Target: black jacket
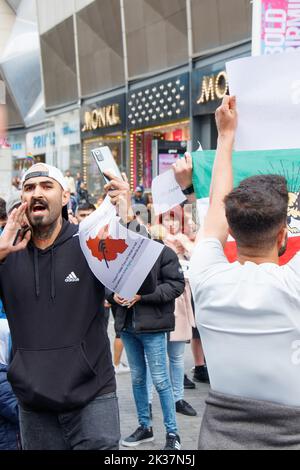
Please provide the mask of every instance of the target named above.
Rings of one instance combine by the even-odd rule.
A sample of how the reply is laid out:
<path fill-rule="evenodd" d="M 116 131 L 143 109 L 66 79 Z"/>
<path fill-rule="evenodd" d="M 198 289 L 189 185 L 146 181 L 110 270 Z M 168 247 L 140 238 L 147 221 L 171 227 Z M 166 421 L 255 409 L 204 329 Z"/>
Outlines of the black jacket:
<path fill-rule="evenodd" d="M 10 255 L 0 266 L 0 296 L 3 301 L 11 332 L 14 357 L 8 372 L 8 378 L 19 401 L 26 407 L 41 410 L 67 411 L 85 405 L 96 396 L 112 392 L 116 389 L 114 372 L 104 316 L 104 287 L 91 272 L 80 247 L 77 227 L 65 221 L 58 237 L 52 246 L 45 250 L 39 250 L 31 242 L 25 250 Z M 146 287 L 150 293 L 155 287 L 152 276 L 147 278 Z"/>
<path fill-rule="evenodd" d="M 167 331 L 173 331 L 175 327 L 175 319 L 174 315 L 175 305 L 175 299 L 184 292 L 185 282 L 177 255 L 173 250 L 165 246 L 161 254 L 152 269 L 152 273 L 158 282 L 156 288 L 153 293 L 142 295 L 141 301 L 137 302 L 129 313 L 128 309 L 116 304 L 115 328 L 118 333 L 126 328 L 126 318 L 128 314 L 132 315 L 132 325 L 136 333 L 143 333 Z M 113 294 L 107 299 L 114 304 Z"/>

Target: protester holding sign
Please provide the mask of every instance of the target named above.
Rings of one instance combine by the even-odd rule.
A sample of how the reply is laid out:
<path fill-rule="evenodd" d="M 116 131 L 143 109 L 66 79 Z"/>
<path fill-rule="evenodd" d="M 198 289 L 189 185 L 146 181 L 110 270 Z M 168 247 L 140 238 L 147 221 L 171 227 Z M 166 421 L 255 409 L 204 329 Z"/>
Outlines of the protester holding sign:
<path fill-rule="evenodd" d="M 180 450 L 181 446 L 175 414 L 175 405 L 171 382 L 168 373 L 166 351 L 166 332 L 173 330 L 175 325 L 174 311 L 175 307 L 175 299 L 181 295 L 184 289 L 184 280 L 177 257 L 170 248 L 165 247 L 152 270 L 157 279 L 157 288 L 152 294 L 135 296 L 129 304 L 123 299 L 116 295 L 114 299 L 117 304 L 115 324 L 123 342 L 131 371 L 133 392 L 138 416 L 139 427 L 129 436 L 122 441 L 123 446 L 131 447 L 154 440 L 150 413 L 146 379 L 147 372 L 145 358 L 146 356 L 152 379 L 160 399 L 166 433 L 165 450 Z"/>
<path fill-rule="evenodd" d="M 0 289 L 11 332 L 14 357 L 8 373 L 8 378 L 20 403 L 20 419 L 22 446 L 25 450 L 118 449 L 120 433 L 115 379 L 103 308 L 105 292 L 103 284 L 97 280 L 90 270 L 79 245 L 78 227 L 62 219 L 62 208 L 67 205 L 69 197 L 63 175 L 58 169 L 44 164 L 33 165 L 25 174 L 22 183 L 22 194 L 23 204 L 10 215 L 0 240 Z M 151 293 L 155 287 L 153 277 L 148 276 L 143 293 Z M 30 225 L 24 225 L 25 212 Z M 119 183 L 115 180 L 115 190 Z"/>
<path fill-rule="evenodd" d="M 219 137 L 211 184 L 210 205 L 191 260 L 190 281 L 196 306 L 197 320 L 203 342 L 211 383 L 212 390 L 208 398 L 199 439 L 199 449 L 300 449 L 300 376 L 299 372 L 300 302 L 300 255 L 298 254 L 285 266 L 279 267 L 279 257 L 286 250 L 287 230 L 288 193 L 285 178 L 277 175 L 260 175 L 248 178 L 233 190 L 232 156 L 237 120 L 236 103 L 234 97 L 225 97 L 216 114 Z M 237 262 L 230 264 L 224 254 L 224 248 L 229 232 L 237 242 L 238 258 Z"/>
<path fill-rule="evenodd" d="M 108 175 L 110 181 L 105 187 L 108 194 L 101 206 L 88 217 L 80 223 L 79 230 L 80 245 L 92 272 L 107 288 L 125 298 L 130 299 L 137 293 L 159 256 L 163 248 L 160 244 L 148 238 L 145 226 L 141 226 L 135 218 L 129 196 L 130 192 L 128 183 L 105 170 L 105 175 Z"/>
<path fill-rule="evenodd" d="M 175 402 L 176 412 L 190 416 L 196 416 L 197 414 L 193 408 L 184 398 L 184 356 L 186 343 L 192 339 L 192 329 L 195 325 L 192 304 L 192 299 L 190 287 L 188 279 L 189 261 L 192 252 L 193 244 L 185 234 L 180 233 L 182 228 L 183 211 L 180 206 L 162 217 L 163 226 L 167 232 L 164 238 L 165 245 L 172 249 L 178 257 L 185 280 L 185 289 L 181 296 L 176 299 L 175 304 L 175 329 L 168 336 L 167 349 L 169 361 L 169 367 Z"/>
<path fill-rule="evenodd" d="M 139 426 L 133 433 L 122 441 L 122 445 L 126 447 L 134 447 L 154 440 L 147 387 L 147 373 L 146 358 L 149 368 L 151 377 L 160 399 L 166 431 L 166 437 L 165 450 L 180 450 L 181 445 L 177 427 L 174 398 L 167 366 L 167 354 L 166 333 L 175 329 L 175 300 L 183 293 L 185 284 L 184 279 L 177 255 L 169 247 L 161 245 L 163 249 L 151 272 L 157 281 L 157 286 L 153 294 L 143 295 L 137 295 L 132 299 L 125 299 L 115 293 L 109 297 L 109 301 L 115 304 L 115 327 L 123 342 L 131 371 L 133 392 L 138 416 Z M 116 204 L 122 195 L 119 190 L 119 195 L 113 197 Z M 183 385 L 183 374 L 181 380 Z"/>

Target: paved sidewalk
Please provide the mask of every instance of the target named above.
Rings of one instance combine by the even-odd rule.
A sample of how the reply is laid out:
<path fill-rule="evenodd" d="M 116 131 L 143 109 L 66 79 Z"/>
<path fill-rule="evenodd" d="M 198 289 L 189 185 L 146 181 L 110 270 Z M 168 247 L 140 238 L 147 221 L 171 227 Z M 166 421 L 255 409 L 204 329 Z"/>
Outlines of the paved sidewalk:
<path fill-rule="evenodd" d="M 207 395 L 209 389 L 208 385 L 200 383 L 196 383 L 196 388 L 192 390 L 185 390 L 185 400 L 193 406 L 199 415 L 195 417 L 185 416 L 181 414 L 177 413 L 178 426 L 183 450 L 192 450 L 197 449 L 198 436 L 204 407 L 204 401 Z M 131 434 L 138 426 L 134 401 L 132 391 L 130 373 L 117 375 L 117 391 L 119 400 L 121 427 L 121 436 L 124 438 Z M 137 447 L 131 448 L 120 447 L 121 450 L 159 450 L 163 448 L 165 443 L 165 431 L 162 418 L 162 414 L 159 399 L 157 394 L 154 390 L 153 407 L 153 421 L 154 441 L 149 443 L 142 444 Z M 190 345 L 187 343 L 185 357 L 185 368 L 189 378 L 193 378 L 190 369 L 194 366 Z M 109 336 L 112 344 L 114 336 L 113 328 L 113 324 L 110 320 L 109 327 Z M 127 363 L 125 350 L 121 359 Z"/>

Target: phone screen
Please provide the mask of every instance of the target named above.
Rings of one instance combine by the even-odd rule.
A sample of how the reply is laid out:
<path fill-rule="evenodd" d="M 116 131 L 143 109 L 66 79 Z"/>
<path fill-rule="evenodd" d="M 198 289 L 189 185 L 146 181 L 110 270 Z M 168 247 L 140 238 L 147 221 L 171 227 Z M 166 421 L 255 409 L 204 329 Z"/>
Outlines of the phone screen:
<path fill-rule="evenodd" d="M 91 153 L 96 162 L 96 163 L 106 182 L 107 183 L 109 182 L 108 178 L 104 175 L 104 171 L 109 171 L 112 173 L 116 176 L 122 179 L 121 173 L 117 165 L 109 147 L 107 146 L 103 146 L 92 150 Z"/>

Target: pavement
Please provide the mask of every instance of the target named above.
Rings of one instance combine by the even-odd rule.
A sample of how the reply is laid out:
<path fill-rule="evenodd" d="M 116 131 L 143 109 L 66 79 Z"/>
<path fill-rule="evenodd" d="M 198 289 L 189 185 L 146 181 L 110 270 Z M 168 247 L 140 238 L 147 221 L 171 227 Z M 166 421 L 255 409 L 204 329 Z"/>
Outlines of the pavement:
<path fill-rule="evenodd" d="M 183 450 L 193 450 L 197 449 L 198 437 L 202 418 L 204 410 L 204 403 L 209 390 L 209 386 L 195 381 L 196 388 L 191 390 L 186 388 L 184 399 L 193 406 L 197 413 L 197 417 L 189 417 L 176 412 L 179 433 Z M 121 435 L 122 439 L 129 436 L 138 426 L 137 416 L 133 397 L 130 373 L 117 374 L 117 390 L 119 402 L 121 429 Z M 152 410 L 153 414 L 153 423 L 154 441 L 149 443 L 142 444 L 133 448 L 127 448 L 120 446 L 120 450 L 161 450 L 165 444 L 165 427 L 164 429 L 161 407 L 157 393 L 154 391 Z M 194 365 L 190 344 L 187 343 L 185 353 L 185 372 L 191 380 L 192 375 L 191 369 Z M 114 335 L 113 323 L 111 316 L 108 330 L 112 346 Z M 125 351 L 125 349 L 122 356 L 122 362 L 128 364 Z"/>

